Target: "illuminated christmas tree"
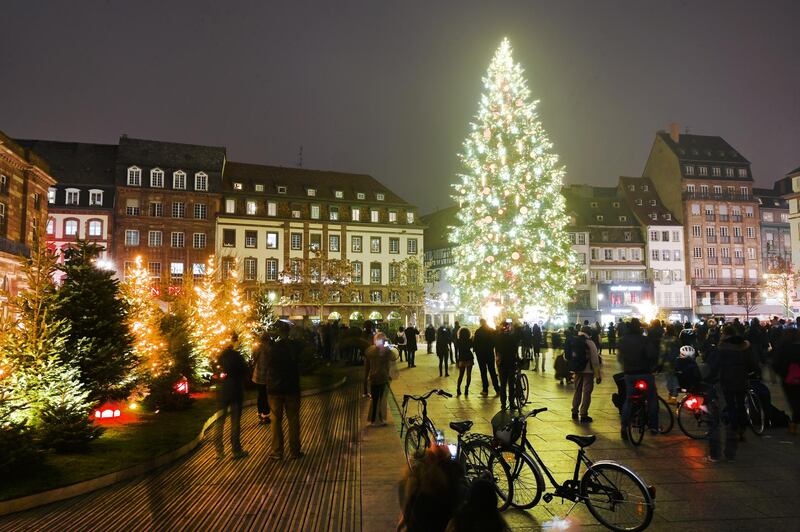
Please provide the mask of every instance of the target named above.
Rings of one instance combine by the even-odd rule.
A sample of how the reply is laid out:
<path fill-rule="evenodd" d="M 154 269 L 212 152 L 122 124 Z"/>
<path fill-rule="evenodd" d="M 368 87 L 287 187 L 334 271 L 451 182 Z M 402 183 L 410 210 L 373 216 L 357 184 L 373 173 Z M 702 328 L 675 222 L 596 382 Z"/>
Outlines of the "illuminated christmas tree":
<path fill-rule="evenodd" d="M 165 339 L 161 333 L 160 324 L 163 314 L 157 303 L 152 289 L 153 283 L 148 270 L 143 265 L 141 257 L 136 257 L 134 265 L 127 273 L 121 288 L 121 293 L 129 306 L 128 323 L 133 339 L 133 347 L 134 353 L 139 363 L 139 372 L 144 376 L 156 376 L 163 371 L 167 370 L 169 363 Z"/>
<path fill-rule="evenodd" d="M 205 366 L 212 367 L 217 357 L 229 340 L 230 332 L 223 319 L 224 303 L 223 285 L 219 282 L 215 257 L 211 256 L 208 260 L 204 274 L 200 280 L 195 284 L 192 308 L 192 339 Z"/>
<path fill-rule="evenodd" d="M 537 116 L 536 101 L 531 100 L 521 66 L 513 61 L 509 42 L 505 39 L 496 52 L 483 81 L 485 90 L 481 98 L 477 115 L 472 123 L 460 157 L 464 167 L 453 196 L 460 206 L 457 225 L 452 230 L 450 237 L 455 246 L 452 279 L 462 306 L 486 317 L 496 317 L 500 314 L 518 317 L 534 312 L 548 317 L 563 312 L 572 297 L 578 268 L 565 227 L 569 223 L 561 190 L 564 171 Z"/>

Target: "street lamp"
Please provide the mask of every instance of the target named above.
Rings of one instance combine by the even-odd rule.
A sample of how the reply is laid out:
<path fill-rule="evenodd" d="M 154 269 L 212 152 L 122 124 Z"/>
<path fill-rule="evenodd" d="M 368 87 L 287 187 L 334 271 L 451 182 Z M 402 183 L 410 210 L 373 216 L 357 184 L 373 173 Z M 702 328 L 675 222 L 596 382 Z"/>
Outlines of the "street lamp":
<path fill-rule="evenodd" d="M 604 296 L 603 294 L 598 292 L 596 298 L 597 302 L 596 306 L 596 310 L 599 312 L 600 301 L 601 302 L 603 300 Z"/>

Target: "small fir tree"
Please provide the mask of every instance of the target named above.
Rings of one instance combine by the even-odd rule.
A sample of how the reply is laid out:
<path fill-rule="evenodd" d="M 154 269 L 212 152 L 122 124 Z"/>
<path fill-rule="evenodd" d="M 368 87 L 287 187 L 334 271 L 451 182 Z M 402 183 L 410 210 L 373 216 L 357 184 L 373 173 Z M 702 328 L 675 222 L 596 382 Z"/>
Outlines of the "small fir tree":
<path fill-rule="evenodd" d="M 255 295 L 251 307 L 250 323 L 252 324 L 252 336 L 259 337 L 270 329 L 270 326 L 274 323 L 276 319 L 273 308 L 273 301 L 270 290 L 263 286 L 258 289 Z"/>
<path fill-rule="evenodd" d="M 148 270 L 143 265 L 141 257 L 136 256 L 132 269 L 126 272 L 126 277 L 121 286 L 121 294 L 128 307 L 127 321 L 133 340 L 132 346 L 134 355 L 138 363 L 138 377 L 146 380 L 159 374 L 164 371 L 169 371 L 170 361 L 170 354 L 161 327 L 161 321 L 164 314 L 157 303 L 155 295 L 152 289 L 153 282 Z"/>

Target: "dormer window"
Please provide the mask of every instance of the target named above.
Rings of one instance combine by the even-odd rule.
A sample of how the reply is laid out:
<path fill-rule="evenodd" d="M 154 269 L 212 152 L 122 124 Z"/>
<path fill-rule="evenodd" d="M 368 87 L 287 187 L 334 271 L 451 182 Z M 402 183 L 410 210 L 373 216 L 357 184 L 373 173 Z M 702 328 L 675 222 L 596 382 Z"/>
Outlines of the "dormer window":
<path fill-rule="evenodd" d="M 101 206 L 103 203 L 103 191 L 98 189 L 89 189 L 89 206 Z"/>
<path fill-rule="evenodd" d="M 624 237 L 625 241 L 631 241 L 632 239 L 632 233 L 629 231 L 625 231 L 624 233 Z"/>
<path fill-rule="evenodd" d="M 301 218 L 301 211 L 297 209 L 295 209 L 291 211 L 291 214 L 292 218 L 298 219 Z"/>
<path fill-rule="evenodd" d="M 365 193 L 360 192 L 356 194 L 358 200 L 364 200 L 366 196 Z"/>
<path fill-rule="evenodd" d="M 173 189 L 180 190 L 184 190 L 186 187 L 186 173 L 181 170 L 173 172 Z"/>
<path fill-rule="evenodd" d="M 700 166 L 699 169 L 699 175 L 703 176 L 707 176 L 708 174 L 708 168 L 704 166 Z"/>
<path fill-rule="evenodd" d="M 316 195 L 316 189 L 312 188 L 308 188 L 307 191 L 307 196 L 311 197 L 315 197 Z"/>
<path fill-rule="evenodd" d="M 56 193 L 57 189 L 54 187 L 50 187 L 48 190 L 48 203 L 53 205 L 56 201 Z"/>
<path fill-rule="evenodd" d="M 127 175 L 127 186 L 141 186 L 141 168 L 134 166 L 128 168 Z"/>
<path fill-rule="evenodd" d="M 734 177 L 734 169 L 730 167 L 726 167 L 725 169 L 725 173 L 726 177 Z"/>
<path fill-rule="evenodd" d="M 256 192 L 263 192 L 264 190 L 264 185 L 262 184 L 256 184 L 255 187 L 254 186 Z"/>
<path fill-rule="evenodd" d="M 635 204 L 638 206 L 642 206 L 643 204 L 643 200 L 639 198 L 638 198 L 635 200 Z"/>
<path fill-rule="evenodd" d="M 604 218 L 603 215 L 597 215 L 596 218 L 597 221 L 603 221 Z"/>
<path fill-rule="evenodd" d="M 608 231 L 602 231 L 601 233 L 601 237 L 602 241 L 608 241 L 609 237 L 609 235 Z"/>
<path fill-rule="evenodd" d="M 341 190 L 335 190 L 334 192 L 335 198 L 340 199 L 342 199 L 344 195 L 343 191 Z"/>
<path fill-rule="evenodd" d="M 620 203 L 618 202 L 613 202 L 612 204 L 614 208 L 618 208 L 620 207 Z"/>
<path fill-rule="evenodd" d="M 413 224 L 415 219 L 415 213 L 410 211 L 406 213 L 406 220 L 408 224 Z"/>
<path fill-rule="evenodd" d="M 622 222 L 627 222 L 627 216 L 622 215 L 624 216 L 619 216 L 619 221 Z"/>
<path fill-rule="evenodd" d="M 598 203 L 596 202 L 591 202 L 590 205 L 591 208 L 596 208 L 598 207 Z"/>
<path fill-rule="evenodd" d="M 280 194 L 286 194 L 287 192 L 287 187 L 282 185 L 278 185 L 277 188 L 277 193 Z"/>
<path fill-rule="evenodd" d="M 671 214 L 668 213 L 664 215 L 664 219 L 667 220 L 671 220 Z"/>
<path fill-rule="evenodd" d="M 691 165 L 686 165 L 685 168 L 685 174 L 688 175 L 694 175 L 694 167 Z"/>
<path fill-rule="evenodd" d="M 197 191 L 208 191 L 208 177 L 206 173 L 202 172 L 195 173 L 195 178 L 194 189 Z"/>
<path fill-rule="evenodd" d="M 635 191 L 635 185 L 629 185 L 628 189 L 630 190 L 628 191 Z"/>
<path fill-rule="evenodd" d="M 385 197 L 386 196 L 382 193 L 377 193 L 376 196 L 376 200 L 379 201 L 384 201 Z"/>
<path fill-rule="evenodd" d="M 649 205 L 655 207 L 656 205 L 656 200 L 652 199 L 651 199 L 649 203 L 651 204 Z"/>
<path fill-rule="evenodd" d="M 234 182 L 233 185 L 233 189 L 236 190 L 243 190 L 243 184 L 240 182 Z"/>
<path fill-rule="evenodd" d="M 150 186 L 153 188 L 164 188 L 164 172 L 158 168 L 153 168 L 150 173 Z"/>
<path fill-rule="evenodd" d="M 647 185 L 642 185 L 641 189 L 645 192 L 649 191 L 649 186 Z"/>
<path fill-rule="evenodd" d="M 652 220 L 657 220 L 658 216 L 657 217 L 657 213 L 652 213 L 649 215 Z"/>
<path fill-rule="evenodd" d="M 742 168 L 738 169 L 738 177 L 747 177 L 747 169 L 745 168 Z"/>
<path fill-rule="evenodd" d="M 66 198 L 65 205 L 79 205 L 79 199 L 80 193 L 79 189 L 69 188 L 71 189 L 66 189 Z"/>
<path fill-rule="evenodd" d="M 712 175 L 716 177 L 720 177 L 721 175 L 721 168 L 719 167 L 713 167 L 712 170 Z"/>

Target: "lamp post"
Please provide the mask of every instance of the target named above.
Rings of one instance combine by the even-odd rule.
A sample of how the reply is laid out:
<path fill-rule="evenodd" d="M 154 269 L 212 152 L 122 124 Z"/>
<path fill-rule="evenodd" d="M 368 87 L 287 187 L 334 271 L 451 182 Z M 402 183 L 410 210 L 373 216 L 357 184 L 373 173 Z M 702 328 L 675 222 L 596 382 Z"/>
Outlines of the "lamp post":
<path fill-rule="evenodd" d="M 604 295 L 603 294 L 598 292 L 596 298 L 597 303 L 596 304 L 596 309 L 599 313 L 600 309 L 600 303 L 603 299 Z"/>

